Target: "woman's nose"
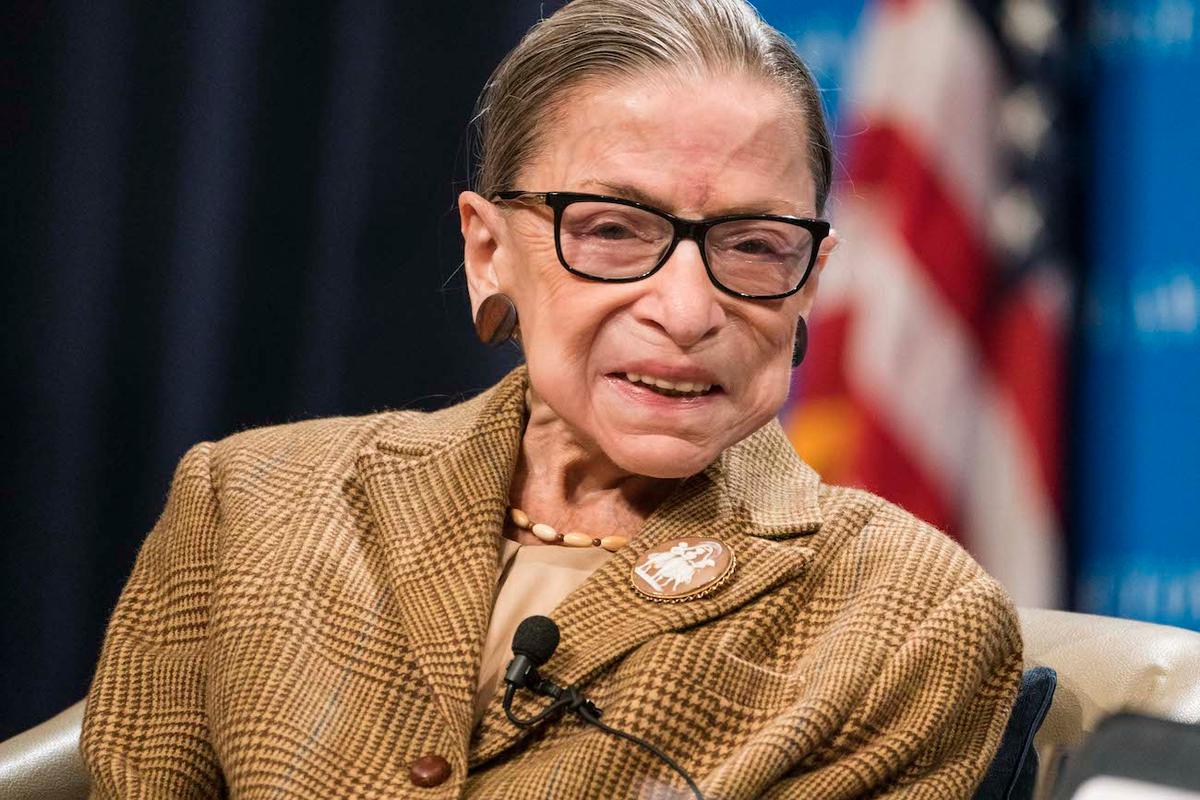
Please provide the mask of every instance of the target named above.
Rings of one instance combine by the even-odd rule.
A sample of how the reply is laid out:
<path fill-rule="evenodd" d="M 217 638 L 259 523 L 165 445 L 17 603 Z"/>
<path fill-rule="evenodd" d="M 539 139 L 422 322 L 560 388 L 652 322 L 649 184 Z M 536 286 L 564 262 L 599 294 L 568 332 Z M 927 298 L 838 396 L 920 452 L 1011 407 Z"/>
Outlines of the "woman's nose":
<path fill-rule="evenodd" d="M 684 348 L 694 346 L 721 326 L 725 313 L 719 302 L 718 290 L 709 279 L 697 243 L 685 239 L 678 244 L 666 263 L 652 276 L 646 280 L 649 295 L 643 299 L 641 317 L 645 322 L 658 326 L 677 345 Z"/>

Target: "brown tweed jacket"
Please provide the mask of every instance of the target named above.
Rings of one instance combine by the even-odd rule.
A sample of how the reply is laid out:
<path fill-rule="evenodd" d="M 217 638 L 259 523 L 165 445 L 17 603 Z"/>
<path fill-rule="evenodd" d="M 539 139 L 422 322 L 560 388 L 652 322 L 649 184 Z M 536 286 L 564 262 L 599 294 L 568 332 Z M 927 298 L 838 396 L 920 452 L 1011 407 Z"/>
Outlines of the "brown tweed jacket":
<path fill-rule="evenodd" d="M 521 367 L 477 398 L 437 413 L 393 412 L 252 430 L 192 448 L 178 466 L 165 510 L 146 542 L 113 615 L 88 699 L 82 745 L 98 797 L 608 798 L 684 796 L 682 780 L 639 748 L 566 717 L 529 736 L 507 723 L 497 697 L 472 733 L 473 696 L 496 580 L 498 538 L 523 424 L 526 371 Z M 983 774 L 1003 732 L 1020 672 L 1021 648 L 1015 615 L 1005 592 L 947 537 L 869 493 L 826 485 L 795 455 L 777 423 L 770 423 L 678 488 L 633 540 L 555 610 L 563 641 L 543 672 L 562 685 L 580 684 L 604 711 L 606 721 L 658 744 L 694 776 L 708 798 L 968 797 Z M 641 599 L 629 586 L 629 568 L 652 544 L 677 536 L 711 536 L 735 547 L 738 565 L 732 579 L 709 597 L 669 606 Z M 409 780 L 409 764 L 428 753 L 445 756 L 453 772 L 441 786 L 420 789 Z M 528 717 L 542 702 L 525 697 L 517 709 Z"/>

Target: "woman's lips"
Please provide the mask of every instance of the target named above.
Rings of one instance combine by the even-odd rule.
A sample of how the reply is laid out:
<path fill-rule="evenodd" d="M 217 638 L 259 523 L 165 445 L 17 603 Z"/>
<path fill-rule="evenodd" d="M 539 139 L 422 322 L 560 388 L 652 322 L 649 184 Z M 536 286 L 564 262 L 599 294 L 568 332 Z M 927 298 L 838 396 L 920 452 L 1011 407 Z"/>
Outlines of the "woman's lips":
<path fill-rule="evenodd" d="M 657 388 L 687 393 L 721 387 L 721 381 L 715 373 L 696 363 L 682 363 L 650 358 L 624 360 L 619 366 L 609 370 L 608 375 L 622 376 L 634 383 L 641 383 Z"/>
<path fill-rule="evenodd" d="M 714 397 L 722 392 L 720 385 L 710 385 L 707 390 L 682 392 L 677 390 L 656 387 L 652 388 L 641 381 L 630 381 L 625 373 L 611 373 L 605 377 L 613 387 L 624 396 L 641 403 L 663 408 L 689 408 L 707 405 L 712 402 Z"/>
<path fill-rule="evenodd" d="M 674 381 L 648 374 L 644 375 L 630 371 L 623 373 L 615 373 L 631 383 L 643 385 L 653 390 L 658 390 L 669 395 L 677 393 L 681 395 L 697 395 L 706 393 L 712 390 L 714 383 L 697 380 L 678 380 Z"/>

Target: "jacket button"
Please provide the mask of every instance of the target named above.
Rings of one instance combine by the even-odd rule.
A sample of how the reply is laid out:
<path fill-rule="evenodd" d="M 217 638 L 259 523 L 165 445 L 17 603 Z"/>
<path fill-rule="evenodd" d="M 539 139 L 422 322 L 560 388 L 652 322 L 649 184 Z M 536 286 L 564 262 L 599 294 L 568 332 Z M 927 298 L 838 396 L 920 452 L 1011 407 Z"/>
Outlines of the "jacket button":
<path fill-rule="evenodd" d="M 422 787 L 432 787 L 440 785 L 448 779 L 451 773 L 450 763 L 440 755 L 425 755 L 412 762 L 410 769 L 410 780 L 414 785 Z"/>

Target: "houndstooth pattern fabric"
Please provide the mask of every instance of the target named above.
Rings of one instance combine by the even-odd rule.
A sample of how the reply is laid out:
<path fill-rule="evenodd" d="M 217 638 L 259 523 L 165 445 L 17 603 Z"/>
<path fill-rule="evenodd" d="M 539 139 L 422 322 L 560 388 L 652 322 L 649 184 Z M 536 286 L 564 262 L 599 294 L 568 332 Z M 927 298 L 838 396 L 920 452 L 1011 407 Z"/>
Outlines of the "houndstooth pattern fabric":
<path fill-rule="evenodd" d="M 111 620 L 86 707 L 82 745 L 97 797 L 382 798 L 664 798 L 689 796 L 681 779 L 642 749 L 566 717 L 528 734 L 506 721 L 498 694 L 472 731 L 473 694 L 496 581 L 498 542 L 522 430 L 527 371 L 519 367 L 488 392 L 438 413 L 394 412 L 257 429 L 191 448 L 177 468 L 165 510 L 145 543 Z M 542 672 L 561 685 L 578 685 L 603 709 L 605 722 L 650 740 L 688 769 L 708 798 L 970 797 L 1002 736 L 1020 674 L 1021 646 L 1015 614 L 1004 591 L 946 536 L 867 492 L 822 485 L 773 421 L 727 451 L 703 472 L 683 482 L 632 540 L 555 609 L 562 643 Z M 737 567 L 731 580 L 710 596 L 681 604 L 656 604 L 635 594 L 628 573 L 638 557 L 659 542 L 685 535 L 717 538 L 736 549 Z M 434 753 L 448 759 L 452 776 L 440 786 L 419 789 L 408 778 L 413 760 Z M 546 701 L 520 694 L 515 711 L 529 717 Z"/>

